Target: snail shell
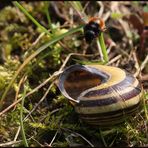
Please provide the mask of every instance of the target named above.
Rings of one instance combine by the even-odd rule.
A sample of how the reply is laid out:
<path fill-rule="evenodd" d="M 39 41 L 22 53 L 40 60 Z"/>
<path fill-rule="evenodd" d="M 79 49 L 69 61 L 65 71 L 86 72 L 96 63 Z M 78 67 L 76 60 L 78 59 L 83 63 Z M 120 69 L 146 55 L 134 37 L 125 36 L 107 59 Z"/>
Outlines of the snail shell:
<path fill-rule="evenodd" d="M 63 95 L 70 100 L 70 101 L 74 106 L 76 111 L 79 115 L 81 119 L 89 124 L 94 125 L 104 126 L 113 125 L 118 123 L 124 121 L 124 119 L 130 115 L 135 113 L 139 108 L 142 101 L 142 89 L 137 79 L 120 68 L 102 65 L 88 65 L 90 66 L 84 65 L 74 65 L 65 69 L 59 78 L 58 86 Z"/>

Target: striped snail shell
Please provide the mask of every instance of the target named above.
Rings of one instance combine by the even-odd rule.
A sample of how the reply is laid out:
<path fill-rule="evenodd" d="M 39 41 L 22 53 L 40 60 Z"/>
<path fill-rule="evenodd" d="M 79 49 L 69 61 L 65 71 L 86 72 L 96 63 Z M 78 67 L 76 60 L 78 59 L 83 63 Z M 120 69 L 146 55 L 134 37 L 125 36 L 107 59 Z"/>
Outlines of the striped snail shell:
<path fill-rule="evenodd" d="M 136 113 L 141 105 L 142 99 L 142 89 L 137 79 L 123 70 L 119 68 L 110 66 L 100 65 L 72 65 L 64 70 L 60 77 L 59 76 L 58 86 L 61 92 L 74 106 L 76 111 L 79 115 L 82 120 L 87 123 L 93 125 L 104 126 L 108 126 L 116 124 L 122 122 L 127 117 L 132 114 Z"/>

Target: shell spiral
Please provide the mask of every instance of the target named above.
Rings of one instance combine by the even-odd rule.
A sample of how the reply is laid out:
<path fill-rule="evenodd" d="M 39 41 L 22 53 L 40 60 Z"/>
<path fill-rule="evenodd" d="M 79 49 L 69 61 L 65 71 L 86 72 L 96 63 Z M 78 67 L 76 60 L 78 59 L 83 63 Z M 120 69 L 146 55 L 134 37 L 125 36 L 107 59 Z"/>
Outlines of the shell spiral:
<path fill-rule="evenodd" d="M 113 125 L 122 122 L 127 117 L 137 112 L 141 106 L 142 98 L 142 89 L 138 81 L 135 77 L 121 69 L 116 67 L 101 65 L 88 65 L 90 66 L 84 65 L 85 66 L 79 65 L 74 65 L 65 69 L 63 73 L 60 75 L 59 79 L 58 86 L 63 95 L 70 100 L 70 101 L 74 106 L 76 111 L 79 115 L 82 120 L 87 123 L 92 125 L 107 126 Z"/>

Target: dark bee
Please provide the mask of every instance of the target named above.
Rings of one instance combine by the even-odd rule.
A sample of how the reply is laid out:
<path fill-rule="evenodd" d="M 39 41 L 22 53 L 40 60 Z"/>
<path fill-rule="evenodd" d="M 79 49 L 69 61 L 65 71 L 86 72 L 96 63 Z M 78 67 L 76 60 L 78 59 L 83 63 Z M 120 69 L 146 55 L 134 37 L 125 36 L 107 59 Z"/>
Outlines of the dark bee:
<path fill-rule="evenodd" d="M 90 44 L 95 38 L 99 36 L 100 32 L 101 32 L 105 30 L 105 24 L 103 20 L 97 17 L 93 17 L 91 18 L 90 18 L 88 22 L 84 27 L 83 30 L 84 28 L 84 35 L 86 42 Z"/>

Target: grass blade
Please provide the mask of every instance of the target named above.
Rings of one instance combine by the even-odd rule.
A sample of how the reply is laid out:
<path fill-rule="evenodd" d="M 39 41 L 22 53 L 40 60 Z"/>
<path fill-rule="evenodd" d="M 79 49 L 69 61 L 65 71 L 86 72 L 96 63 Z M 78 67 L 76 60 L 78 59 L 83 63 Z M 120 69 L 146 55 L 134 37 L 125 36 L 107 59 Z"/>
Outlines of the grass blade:
<path fill-rule="evenodd" d="M 49 27 L 50 28 L 52 33 L 54 33 L 53 27 L 52 26 L 51 19 L 48 9 L 50 5 L 50 2 L 49 1 L 45 1 L 45 6 L 46 4 L 45 11 L 46 15 Z"/>
<path fill-rule="evenodd" d="M 23 140 L 23 143 L 25 147 L 29 147 L 28 144 L 25 133 L 23 121 L 23 111 L 24 103 L 26 92 L 26 87 L 24 87 L 24 92 L 22 97 L 22 101 L 20 113 L 20 122 L 21 132 Z"/>
<path fill-rule="evenodd" d="M 103 58 L 106 64 L 108 61 L 108 56 L 106 48 L 104 41 L 103 32 L 101 32 L 98 38 L 99 38 L 100 45 L 102 50 Z"/>
<path fill-rule="evenodd" d="M 32 22 L 44 32 L 51 36 L 51 35 L 48 30 L 35 20 L 32 15 L 28 13 L 26 9 L 16 1 L 14 1 L 13 4 L 21 10 Z"/>
<path fill-rule="evenodd" d="M 101 139 L 105 147 L 109 147 L 108 146 L 105 140 L 101 129 L 99 129 Z"/>
<path fill-rule="evenodd" d="M 82 22 L 83 20 L 85 24 L 87 21 L 85 20 L 89 20 L 88 19 L 87 15 L 83 12 L 83 5 L 82 7 L 81 2 L 77 1 L 69 1 L 70 5 L 74 8 L 77 13 L 82 20 Z"/>
<path fill-rule="evenodd" d="M 81 12 L 83 9 L 82 5 L 81 5 L 80 1 L 73 1 L 69 3 L 73 4 L 72 5 L 76 10 Z"/>
<path fill-rule="evenodd" d="M 0 100 L 0 110 L 1 110 L 4 99 L 6 96 L 9 90 L 13 84 L 15 80 L 18 75 L 27 64 L 40 53 L 48 47 L 53 44 L 57 42 L 65 37 L 74 33 L 80 31 L 83 26 L 82 24 L 81 26 L 74 28 L 65 33 L 54 38 L 47 43 L 43 45 L 39 48 L 31 55 L 26 59 L 16 72 L 13 77 L 9 84 L 6 88 L 3 94 L 1 99 Z"/>

